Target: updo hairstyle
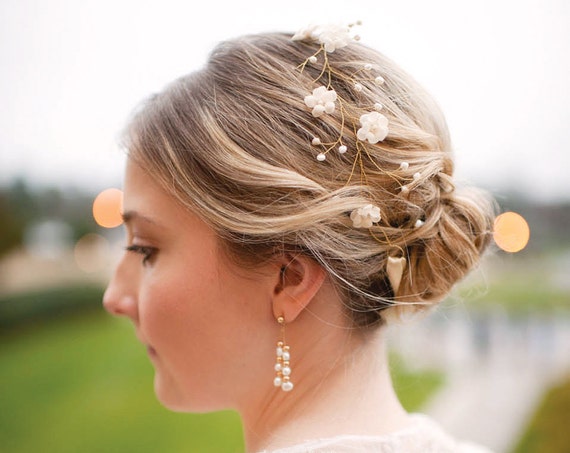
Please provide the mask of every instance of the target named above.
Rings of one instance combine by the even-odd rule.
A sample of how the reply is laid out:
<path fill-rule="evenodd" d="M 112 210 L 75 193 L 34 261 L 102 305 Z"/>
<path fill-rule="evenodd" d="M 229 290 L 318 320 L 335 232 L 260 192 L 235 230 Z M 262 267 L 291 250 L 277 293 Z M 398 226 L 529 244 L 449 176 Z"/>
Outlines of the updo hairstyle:
<path fill-rule="evenodd" d="M 165 90 L 152 96 L 136 111 L 125 132 L 126 144 L 130 157 L 141 165 L 162 187 L 211 226 L 219 236 L 228 256 L 243 266 L 253 267 L 281 253 L 304 254 L 314 259 L 326 269 L 356 328 L 383 324 L 385 308 L 415 309 L 436 304 L 477 264 L 489 242 L 494 215 L 493 201 L 483 192 L 470 188 L 460 189 L 454 186 L 451 147 L 445 119 L 434 101 L 410 76 L 381 54 L 357 42 L 328 54 L 333 87 L 345 101 L 345 117 L 357 118 L 365 112 L 361 106 L 380 102 L 390 125 L 386 140 L 365 147 L 369 154 L 355 163 L 355 131 L 344 126 L 343 139 L 349 150 L 344 154 L 328 152 L 326 162 L 315 159 L 319 150 L 310 144 L 314 136 L 331 143 L 339 137 L 343 120 L 338 113 L 315 118 L 303 100 L 316 87 L 320 69 L 307 64 L 301 72 L 298 66 L 317 50 L 309 43 L 292 41 L 290 34 L 270 33 L 243 37 L 219 44 L 203 69 L 172 82 Z M 371 228 L 354 228 L 349 216 L 352 211 L 371 202 L 381 209 L 381 221 Z M 382 86 L 362 81 L 362 90 L 357 92 L 346 80 L 368 63 L 386 80 Z M 386 273 L 388 256 L 404 256 L 407 262 L 398 291 L 395 295 Z"/>

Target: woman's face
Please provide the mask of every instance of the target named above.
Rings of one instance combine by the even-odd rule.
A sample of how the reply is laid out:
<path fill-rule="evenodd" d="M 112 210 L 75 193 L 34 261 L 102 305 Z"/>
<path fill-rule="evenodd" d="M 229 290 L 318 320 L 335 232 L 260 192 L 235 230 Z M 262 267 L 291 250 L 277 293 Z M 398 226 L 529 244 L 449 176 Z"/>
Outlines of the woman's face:
<path fill-rule="evenodd" d="M 272 281 L 269 273 L 246 271 L 231 264 L 220 249 L 218 240 L 212 229 L 161 189 L 137 164 L 128 161 L 124 189 L 124 215 L 127 232 L 127 249 L 104 296 L 104 306 L 111 313 L 128 317 L 134 324 L 138 338 L 147 348 L 149 357 L 155 368 L 155 392 L 162 403 L 173 410 L 204 411 L 233 407 L 237 399 L 246 394 L 249 387 L 272 381 L 272 369 L 260 370 L 260 365 L 272 364 L 273 345 L 278 331 L 271 310 Z"/>

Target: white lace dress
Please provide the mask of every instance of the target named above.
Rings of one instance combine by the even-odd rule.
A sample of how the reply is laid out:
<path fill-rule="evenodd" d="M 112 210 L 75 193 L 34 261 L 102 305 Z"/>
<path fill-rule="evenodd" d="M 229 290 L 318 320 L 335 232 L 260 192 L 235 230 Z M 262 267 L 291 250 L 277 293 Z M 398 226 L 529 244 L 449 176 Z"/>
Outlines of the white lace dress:
<path fill-rule="evenodd" d="M 258 453 L 493 453 L 488 448 L 470 443 L 455 440 L 442 430 L 438 424 L 428 417 L 422 414 L 411 414 L 413 421 L 409 427 L 384 436 L 341 435 L 329 438 L 311 440 L 289 447 L 270 451 L 266 450 Z"/>

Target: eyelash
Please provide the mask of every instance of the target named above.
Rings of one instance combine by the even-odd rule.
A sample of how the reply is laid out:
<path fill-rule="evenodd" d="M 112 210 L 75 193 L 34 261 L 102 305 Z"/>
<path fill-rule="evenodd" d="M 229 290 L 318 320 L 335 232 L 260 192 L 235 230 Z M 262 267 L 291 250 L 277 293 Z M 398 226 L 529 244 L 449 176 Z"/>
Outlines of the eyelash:
<path fill-rule="evenodd" d="M 149 260 L 153 257 L 157 250 L 157 249 L 153 247 L 134 245 L 130 245 L 125 248 L 126 251 L 136 253 L 144 256 L 143 257 L 142 263 L 143 265 L 147 264 Z"/>

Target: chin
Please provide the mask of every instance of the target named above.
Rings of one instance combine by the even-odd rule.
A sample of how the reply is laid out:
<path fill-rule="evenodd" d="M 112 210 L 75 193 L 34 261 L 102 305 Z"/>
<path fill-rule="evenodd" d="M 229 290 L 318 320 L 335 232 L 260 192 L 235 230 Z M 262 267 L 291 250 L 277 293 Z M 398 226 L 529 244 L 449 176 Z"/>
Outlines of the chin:
<path fill-rule="evenodd" d="M 178 385 L 171 380 L 165 380 L 156 372 L 154 382 L 154 389 L 157 400 L 167 409 L 174 412 L 195 413 L 206 413 L 226 409 L 223 405 L 216 404 L 212 401 L 205 398 L 207 391 L 197 392 L 190 396 L 187 392 L 182 392 Z"/>
<path fill-rule="evenodd" d="M 189 408 L 179 390 L 177 385 L 170 380 L 165 380 L 159 373 L 155 373 L 154 384 L 154 389 L 157 400 L 166 408 L 175 412 L 189 412 Z"/>

